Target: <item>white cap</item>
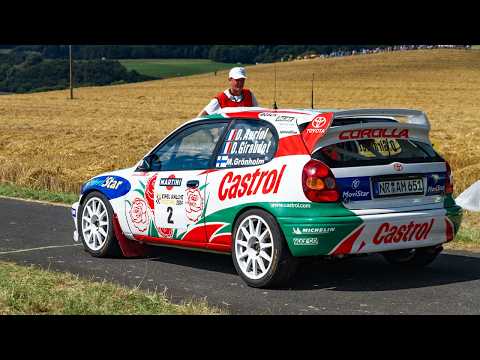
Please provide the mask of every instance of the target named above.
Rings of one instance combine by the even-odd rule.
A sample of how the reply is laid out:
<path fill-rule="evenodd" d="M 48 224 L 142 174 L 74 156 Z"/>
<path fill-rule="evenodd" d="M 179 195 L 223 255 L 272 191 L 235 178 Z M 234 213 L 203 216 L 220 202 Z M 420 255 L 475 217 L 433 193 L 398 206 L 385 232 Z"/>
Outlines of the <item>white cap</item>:
<path fill-rule="evenodd" d="M 247 78 L 246 75 L 245 69 L 242 67 L 235 67 L 231 69 L 229 73 L 229 79 L 232 78 L 234 79 Z"/>

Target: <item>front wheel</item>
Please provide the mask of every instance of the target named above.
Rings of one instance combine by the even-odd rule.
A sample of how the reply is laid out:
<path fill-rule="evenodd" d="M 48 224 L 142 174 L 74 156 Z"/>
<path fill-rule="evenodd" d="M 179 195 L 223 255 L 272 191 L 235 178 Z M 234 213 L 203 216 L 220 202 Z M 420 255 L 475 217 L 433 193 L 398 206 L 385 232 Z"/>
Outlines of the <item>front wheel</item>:
<path fill-rule="evenodd" d="M 246 212 L 239 217 L 235 224 L 233 232 L 232 257 L 235 268 L 244 281 L 250 286 L 259 288 L 277 286 L 285 283 L 294 275 L 298 261 L 291 255 L 283 235 L 274 217 L 265 211 L 254 209 Z"/>
<path fill-rule="evenodd" d="M 101 192 L 93 192 L 88 194 L 85 200 L 79 208 L 78 227 L 79 236 L 83 244 L 85 250 L 95 257 L 116 257 L 121 255 L 121 251 L 117 240 L 114 235 L 112 219 L 113 219 L 113 210 L 108 199 Z"/>
<path fill-rule="evenodd" d="M 435 260 L 439 253 L 443 250 L 443 246 L 433 246 L 421 248 L 390 251 L 382 253 L 386 261 L 391 264 L 399 266 L 412 267 L 423 267 L 428 265 Z"/>

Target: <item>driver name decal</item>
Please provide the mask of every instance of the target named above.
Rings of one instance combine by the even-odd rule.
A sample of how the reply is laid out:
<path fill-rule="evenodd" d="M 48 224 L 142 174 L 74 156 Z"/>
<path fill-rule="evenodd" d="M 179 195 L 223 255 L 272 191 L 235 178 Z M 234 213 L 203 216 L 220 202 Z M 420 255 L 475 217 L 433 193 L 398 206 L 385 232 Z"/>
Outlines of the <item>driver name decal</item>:
<path fill-rule="evenodd" d="M 219 156 L 217 157 L 216 168 L 222 168 L 237 166 L 254 166 L 263 164 L 273 157 L 273 137 L 269 127 L 262 127 L 257 129 L 234 129 L 230 130 L 224 143 L 221 147 Z"/>

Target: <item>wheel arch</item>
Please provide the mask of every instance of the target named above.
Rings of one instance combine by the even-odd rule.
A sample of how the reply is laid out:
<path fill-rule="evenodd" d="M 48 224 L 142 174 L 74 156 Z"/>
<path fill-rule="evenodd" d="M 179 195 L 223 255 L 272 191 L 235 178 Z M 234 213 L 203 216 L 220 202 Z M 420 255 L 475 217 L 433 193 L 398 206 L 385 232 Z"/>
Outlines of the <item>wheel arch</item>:
<path fill-rule="evenodd" d="M 84 204 L 85 200 L 88 196 L 90 193 L 95 192 L 101 193 L 103 195 L 109 200 L 110 204 L 111 204 L 109 197 L 103 192 L 98 189 L 94 188 L 90 188 L 92 189 L 89 189 L 82 194 L 80 199 L 79 202 L 79 207 Z"/>

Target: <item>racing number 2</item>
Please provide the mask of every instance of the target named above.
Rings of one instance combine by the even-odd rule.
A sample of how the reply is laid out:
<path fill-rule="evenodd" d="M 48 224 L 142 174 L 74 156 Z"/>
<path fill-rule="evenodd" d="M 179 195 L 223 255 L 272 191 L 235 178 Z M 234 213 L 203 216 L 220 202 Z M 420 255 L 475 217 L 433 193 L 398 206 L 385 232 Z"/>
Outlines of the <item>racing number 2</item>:
<path fill-rule="evenodd" d="M 169 224 L 173 224 L 174 222 L 173 220 L 172 222 L 173 208 L 171 207 L 167 207 L 168 216 L 167 221 Z"/>

